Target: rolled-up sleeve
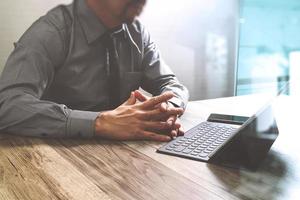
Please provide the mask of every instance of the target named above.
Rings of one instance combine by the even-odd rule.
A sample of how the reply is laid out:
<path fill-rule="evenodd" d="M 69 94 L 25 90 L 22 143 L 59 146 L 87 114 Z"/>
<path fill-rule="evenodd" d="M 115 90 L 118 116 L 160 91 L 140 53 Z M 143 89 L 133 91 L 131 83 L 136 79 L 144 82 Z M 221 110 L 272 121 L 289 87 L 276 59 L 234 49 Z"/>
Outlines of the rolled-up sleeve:
<path fill-rule="evenodd" d="M 93 112 L 72 110 L 65 105 L 40 99 L 52 82 L 55 76 L 55 68 L 62 59 L 62 56 L 65 55 L 63 47 L 64 42 L 60 36 L 61 34 L 58 30 L 50 28 L 47 23 L 37 22 L 27 31 L 16 45 L 14 50 L 8 59 L 1 76 L 0 81 L 0 129 L 1 133 L 14 134 L 24 136 L 53 137 L 79 137 L 88 138 L 94 136 L 94 121 L 99 113 Z"/>
<path fill-rule="evenodd" d="M 160 53 L 155 43 L 151 39 L 150 35 L 145 29 L 141 24 L 141 31 L 143 39 L 143 60 L 142 65 L 144 72 L 144 80 L 142 88 L 148 91 L 154 95 L 158 95 L 164 92 L 168 91 L 172 91 L 176 96 L 169 101 L 176 106 L 181 107 L 185 110 L 189 97 L 189 93 L 187 89 L 184 85 L 180 83 L 170 68 L 163 60 L 160 55 Z"/>

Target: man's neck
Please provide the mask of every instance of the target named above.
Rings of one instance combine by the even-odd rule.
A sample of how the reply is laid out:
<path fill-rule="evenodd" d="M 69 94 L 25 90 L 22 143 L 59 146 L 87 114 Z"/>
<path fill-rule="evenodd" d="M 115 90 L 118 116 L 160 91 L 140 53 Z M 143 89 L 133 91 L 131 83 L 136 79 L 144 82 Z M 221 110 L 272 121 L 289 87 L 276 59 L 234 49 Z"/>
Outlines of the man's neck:
<path fill-rule="evenodd" d="M 101 5 L 101 1 L 95 0 L 86 0 L 88 6 L 96 15 L 107 28 L 111 29 L 116 27 L 122 24 L 123 23 L 115 17 L 110 13 L 109 13 L 108 9 L 106 9 L 104 5 Z"/>

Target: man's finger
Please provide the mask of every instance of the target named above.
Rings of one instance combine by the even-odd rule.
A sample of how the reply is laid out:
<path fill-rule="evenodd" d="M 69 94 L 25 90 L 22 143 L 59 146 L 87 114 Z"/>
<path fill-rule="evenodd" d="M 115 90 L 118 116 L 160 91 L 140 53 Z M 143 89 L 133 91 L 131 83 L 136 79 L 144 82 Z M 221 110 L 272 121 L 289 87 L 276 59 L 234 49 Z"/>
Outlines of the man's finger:
<path fill-rule="evenodd" d="M 177 116 L 180 115 L 182 115 L 184 111 L 182 108 L 178 108 L 172 107 L 173 108 L 168 108 L 168 110 L 164 112 L 166 114 L 161 116 L 167 117 L 166 118 L 165 117 L 166 121 L 170 121 L 168 122 L 174 124 L 177 120 Z"/>
<path fill-rule="evenodd" d="M 171 115 L 167 120 L 167 122 L 172 123 L 172 125 L 174 125 L 177 119 L 177 115 Z"/>
<path fill-rule="evenodd" d="M 167 122 L 153 121 L 145 121 L 147 122 L 143 122 L 143 125 L 142 123 L 143 128 L 150 130 L 154 129 L 155 130 L 161 130 L 170 129 L 172 126 L 172 124 L 168 124 Z"/>
<path fill-rule="evenodd" d="M 161 103 L 159 106 L 158 104 L 159 109 L 163 112 L 166 112 L 168 109 L 168 103 L 166 102 Z"/>
<path fill-rule="evenodd" d="M 152 108 L 159 104 L 163 102 L 165 102 L 169 100 L 174 97 L 174 94 L 171 92 L 167 92 L 165 93 L 164 93 L 158 96 L 152 97 L 146 101 L 141 104 L 141 107 L 145 109 L 150 108 Z"/>
<path fill-rule="evenodd" d="M 142 102 L 146 101 L 150 98 L 140 92 L 139 90 L 135 90 L 134 93 L 135 96 L 137 100 L 140 100 L 138 101 Z"/>
<path fill-rule="evenodd" d="M 176 122 L 175 123 L 173 127 L 175 128 L 173 129 L 177 129 L 181 128 L 181 124 Z"/>
<path fill-rule="evenodd" d="M 136 99 L 134 93 L 135 92 L 131 92 L 131 94 L 128 100 L 123 103 L 123 105 L 134 105 L 136 103 Z"/>
<path fill-rule="evenodd" d="M 135 96 L 138 101 L 143 102 L 144 102 L 150 99 L 150 97 L 148 97 L 140 92 L 139 90 L 136 90 L 134 93 Z M 158 108 L 163 112 L 167 111 L 168 107 L 168 103 L 166 102 L 162 102 L 162 103 L 157 105 Z"/>
<path fill-rule="evenodd" d="M 184 134 L 184 130 L 181 126 L 178 130 L 178 136 L 183 136 Z"/>
<path fill-rule="evenodd" d="M 161 112 L 161 110 L 159 109 L 151 110 L 149 111 L 145 111 L 142 115 L 141 113 L 141 117 L 142 119 L 153 120 L 158 120 L 165 119 L 171 115 L 181 115 L 183 113 L 183 109 L 181 108 L 173 108 L 165 112 Z"/>
<path fill-rule="evenodd" d="M 171 134 L 173 138 L 178 136 L 178 129 L 174 129 L 176 130 L 171 130 Z"/>

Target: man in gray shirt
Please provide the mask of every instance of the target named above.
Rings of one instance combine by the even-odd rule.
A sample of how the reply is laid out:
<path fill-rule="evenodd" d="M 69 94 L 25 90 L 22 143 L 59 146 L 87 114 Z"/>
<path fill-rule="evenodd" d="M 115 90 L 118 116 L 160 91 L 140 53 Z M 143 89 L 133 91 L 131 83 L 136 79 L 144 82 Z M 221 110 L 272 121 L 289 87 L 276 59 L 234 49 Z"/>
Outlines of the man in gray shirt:
<path fill-rule="evenodd" d="M 188 91 L 176 78 L 167 65 L 163 62 L 155 45 L 150 38 L 149 34 L 139 21 L 135 19 L 141 12 L 147 0 L 75 0 L 72 4 L 65 6 L 58 6 L 39 19 L 29 28 L 15 45 L 15 49 L 8 59 L 0 80 L 0 132 L 28 136 L 63 137 L 80 137 L 89 138 L 95 136 L 109 139 L 126 140 L 145 139 L 150 140 L 167 141 L 173 136 L 181 135 L 180 125 L 177 121 L 177 116 L 182 114 L 188 99 Z M 151 93 L 154 97 L 148 98 L 136 90 L 140 87 Z M 110 47 L 105 44 L 111 40 Z"/>

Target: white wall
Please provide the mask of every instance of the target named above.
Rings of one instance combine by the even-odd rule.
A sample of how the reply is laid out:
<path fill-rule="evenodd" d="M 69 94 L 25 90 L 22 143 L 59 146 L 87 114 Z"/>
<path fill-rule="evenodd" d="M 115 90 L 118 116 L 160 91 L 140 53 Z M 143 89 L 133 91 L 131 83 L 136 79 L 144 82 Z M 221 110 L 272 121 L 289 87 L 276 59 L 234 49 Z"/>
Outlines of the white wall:
<path fill-rule="evenodd" d="M 149 0 L 145 10 L 141 18 L 143 22 L 148 28 L 159 47 L 165 60 L 171 67 L 180 80 L 187 86 L 191 94 L 191 100 L 199 99 L 212 98 L 224 96 L 232 96 L 234 89 L 234 73 L 236 41 L 236 17 L 238 9 L 237 0 L 173 0 Z M 13 44 L 32 23 L 51 8 L 58 4 L 71 2 L 71 0 L 28 0 L 24 1 L 16 0 L 11 0 L 7 1 L 0 1 L 0 7 L 1 11 L 0 16 L 0 73 L 4 65 L 9 54 L 13 48 Z"/>
<path fill-rule="evenodd" d="M 0 3 L 0 64 L 0 74 L 10 53 L 13 49 L 13 42 L 17 41 L 21 36 L 24 32 L 24 31 L 28 29 L 31 24 L 41 16 L 47 13 L 47 11 L 59 4 L 63 4 L 70 3 L 72 0 L 48 0 L 50 1 L 44 0 L 2 0 Z"/>
<path fill-rule="evenodd" d="M 190 91 L 192 100 L 229 96 L 234 94 L 237 31 L 238 12 L 239 8 L 238 4 L 238 0 L 184 0 L 148 0 L 146 8 L 141 18 L 146 25 L 160 49 L 165 60 L 171 67 L 180 80 L 187 86 Z"/>

